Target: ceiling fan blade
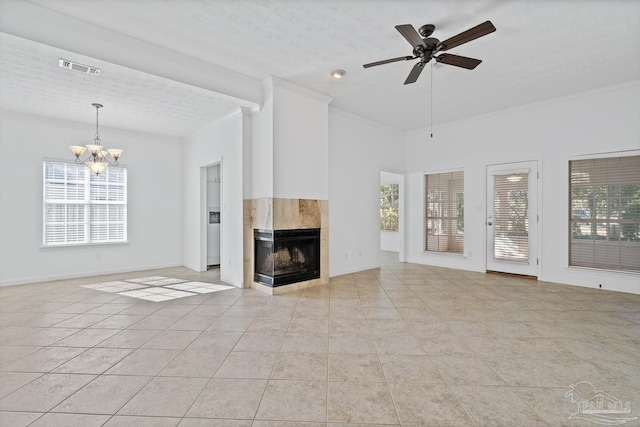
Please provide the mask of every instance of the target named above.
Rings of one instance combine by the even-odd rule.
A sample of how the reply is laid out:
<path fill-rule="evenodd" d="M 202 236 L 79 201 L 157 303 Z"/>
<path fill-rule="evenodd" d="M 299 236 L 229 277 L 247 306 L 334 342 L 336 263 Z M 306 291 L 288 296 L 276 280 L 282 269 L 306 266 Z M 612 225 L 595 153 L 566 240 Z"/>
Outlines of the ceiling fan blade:
<path fill-rule="evenodd" d="M 414 48 L 419 45 L 424 45 L 423 39 L 418 33 L 412 25 L 408 24 L 403 24 L 401 25 L 396 25 L 395 27 L 400 33 Z"/>
<path fill-rule="evenodd" d="M 487 21 L 474 27 L 448 39 L 443 41 L 438 44 L 439 51 L 445 51 L 460 45 L 471 41 L 496 31 L 496 29 L 490 21 Z"/>
<path fill-rule="evenodd" d="M 366 64 L 363 65 L 364 68 L 368 68 L 371 67 L 385 64 L 395 62 L 413 59 L 417 57 L 409 56 L 402 56 L 404 57 L 400 57 L 379 61 Z"/>
<path fill-rule="evenodd" d="M 436 57 L 434 57 L 437 62 L 455 66 L 460 67 L 471 70 L 478 66 L 482 61 L 477 59 L 461 56 L 451 54 L 443 53 Z"/>
<path fill-rule="evenodd" d="M 404 83 L 405 85 L 408 84 L 414 83 L 418 78 L 423 69 L 425 64 L 421 62 L 417 62 L 414 66 L 408 76 Z"/>

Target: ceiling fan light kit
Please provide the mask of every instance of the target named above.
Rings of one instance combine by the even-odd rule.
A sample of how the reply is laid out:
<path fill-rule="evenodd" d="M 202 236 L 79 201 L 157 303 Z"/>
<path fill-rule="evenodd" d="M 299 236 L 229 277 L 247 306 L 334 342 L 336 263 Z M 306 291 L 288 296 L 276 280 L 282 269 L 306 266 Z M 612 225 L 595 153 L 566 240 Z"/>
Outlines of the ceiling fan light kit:
<path fill-rule="evenodd" d="M 413 49 L 411 56 L 405 56 L 364 64 L 363 68 L 368 68 L 389 63 L 408 60 L 419 59 L 412 69 L 404 83 L 404 85 L 414 83 L 418 79 L 425 65 L 433 59 L 437 62 L 471 70 L 477 67 L 482 61 L 477 59 L 446 53 L 440 53 L 461 45 L 496 31 L 495 27 L 489 20 L 441 42 L 438 38 L 430 37 L 435 30 L 435 26 L 431 24 L 423 25 L 418 31 L 410 24 L 395 25 L 396 30 L 410 43 Z"/>

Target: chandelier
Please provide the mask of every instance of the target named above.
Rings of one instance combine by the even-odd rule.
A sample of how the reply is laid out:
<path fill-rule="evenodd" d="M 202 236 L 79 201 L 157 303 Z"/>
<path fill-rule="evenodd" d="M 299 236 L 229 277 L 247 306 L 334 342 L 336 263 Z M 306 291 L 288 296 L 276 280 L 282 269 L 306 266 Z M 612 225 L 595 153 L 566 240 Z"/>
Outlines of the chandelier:
<path fill-rule="evenodd" d="M 99 124 L 98 119 L 99 109 L 103 107 L 103 105 L 98 103 L 93 103 L 92 106 L 96 108 L 96 132 L 93 144 L 88 144 L 84 146 L 70 146 L 70 148 L 76 157 L 75 163 L 80 164 L 85 164 L 90 170 L 98 175 L 104 171 L 108 165 L 115 166 L 119 164 L 118 160 L 124 150 L 120 149 L 105 149 L 101 144 L 98 125 Z M 82 160 L 81 157 L 87 149 L 89 151 L 89 155 L 86 159 Z M 109 159 L 110 156 L 112 160 Z"/>

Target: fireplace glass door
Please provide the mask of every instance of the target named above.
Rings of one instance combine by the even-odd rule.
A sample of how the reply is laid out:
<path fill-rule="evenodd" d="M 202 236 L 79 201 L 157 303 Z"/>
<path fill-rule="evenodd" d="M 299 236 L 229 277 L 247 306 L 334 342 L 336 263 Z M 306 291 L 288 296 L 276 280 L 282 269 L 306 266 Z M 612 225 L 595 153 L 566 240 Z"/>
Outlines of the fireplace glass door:
<path fill-rule="evenodd" d="M 254 230 L 255 248 L 255 281 L 270 286 L 276 286 L 314 279 L 320 277 L 320 229 L 298 229 L 294 230 Z"/>

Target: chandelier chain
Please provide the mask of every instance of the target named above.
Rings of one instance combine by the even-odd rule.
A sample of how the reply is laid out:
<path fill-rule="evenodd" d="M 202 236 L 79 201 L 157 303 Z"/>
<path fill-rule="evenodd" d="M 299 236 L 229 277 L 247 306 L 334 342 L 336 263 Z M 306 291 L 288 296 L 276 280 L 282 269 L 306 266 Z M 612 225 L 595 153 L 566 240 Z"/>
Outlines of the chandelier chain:
<path fill-rule="evenodd" d="M 96 139 L 98 140 L 100 139 L 99 134 L 99 107 L 96 107 Z"/>

